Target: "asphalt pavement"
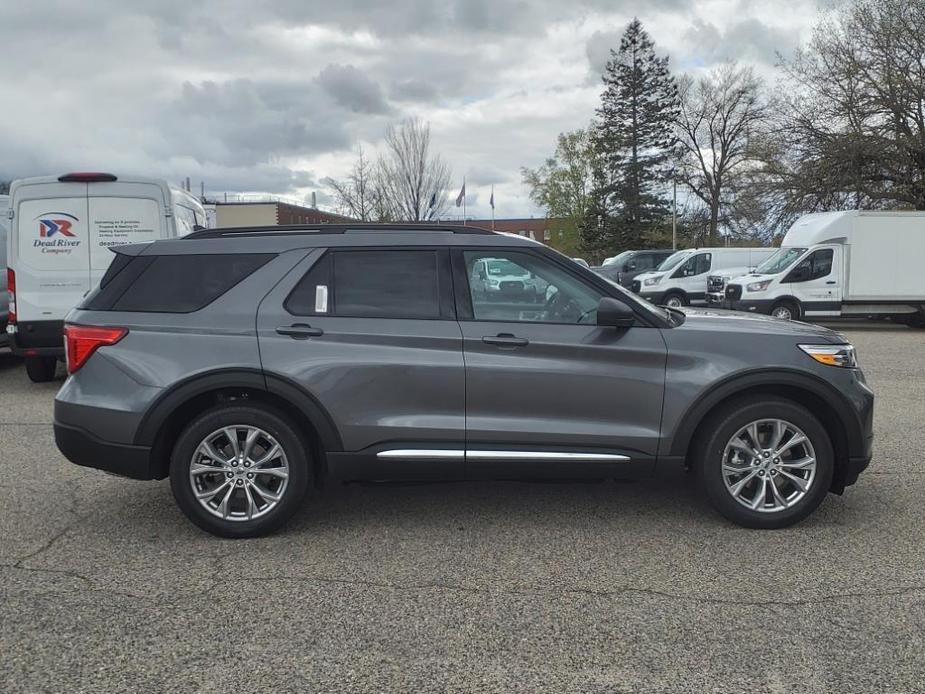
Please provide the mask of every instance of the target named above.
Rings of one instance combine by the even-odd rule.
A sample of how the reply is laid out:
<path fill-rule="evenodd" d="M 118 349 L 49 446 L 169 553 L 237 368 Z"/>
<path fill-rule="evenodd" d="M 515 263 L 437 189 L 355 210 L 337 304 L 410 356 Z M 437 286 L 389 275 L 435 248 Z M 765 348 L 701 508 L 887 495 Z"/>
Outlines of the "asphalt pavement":
<path fill-rule="evenodd" d="M 862 366 L 877 395 L 875 457 L 871 467 L 844 496 L 830 495 L 816 514 L 796 528 L 763 532 L 734 527 L 708 508 L 686 475 L 635 483 L 542 484 L 521 483 L 335 487 L 309 499 L 295 521 L 273 537 L 246 541 L 219 540 L 198 530 L 175 508 L 167 483 L 129 481 L 71 465 L 56 450 L 51 427 L 53 395 L 60 384 L 31 385 L 17 359 L 0 355 L 0 692 L 202 691 L 400 692 L 925 692 L 925 330 L 862 325 L 843 331 L 857 344 Z"/>

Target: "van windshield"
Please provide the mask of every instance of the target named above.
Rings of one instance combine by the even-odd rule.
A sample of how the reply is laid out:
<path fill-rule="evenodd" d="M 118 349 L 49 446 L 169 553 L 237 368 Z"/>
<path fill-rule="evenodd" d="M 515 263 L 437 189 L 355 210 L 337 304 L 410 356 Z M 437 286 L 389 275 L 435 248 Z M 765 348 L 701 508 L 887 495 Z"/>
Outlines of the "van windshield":
<path fill-rule="evenodd" d="M 633 251 L 625 251 L 615 256 L 604 261 L 603 266 L 607 266 L 614 265 L 626 259 L 633 254 Z"/>
<path fill-rule="evenodd" d="M 665 271 L 673 269 L 693 252 L 690 250 L 682 250 L 684 251 L 679 251 L 671 255 L 660 264 L 656 269 L 658 271 Z"/>
<path fill-rule="evenodd" d="M 777 274 L 782 272 L 792 265 L 808 249 L 804 248 L 787 247 L 789 248 L 781 248 L 757 267 L 755 271 L 756 274 Z"/>

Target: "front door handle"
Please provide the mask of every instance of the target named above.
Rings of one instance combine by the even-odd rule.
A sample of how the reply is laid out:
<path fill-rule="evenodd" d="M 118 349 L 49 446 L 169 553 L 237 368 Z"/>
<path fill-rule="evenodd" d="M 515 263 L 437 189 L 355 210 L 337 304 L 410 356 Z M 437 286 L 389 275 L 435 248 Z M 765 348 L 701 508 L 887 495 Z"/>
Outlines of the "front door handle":
<path fill-rule="evenodd" d="M 827 281 L 826 284 L 831 285 L 837 284 L 835 280 L 829 280 L 831 281 Z"/>
<path fill-rule="evenodd" d="M 323 335 L 324 331 L 319 328 L 314 328 L 307 324 L 298 323 L 288 326 L 281 326 L 276 329 L 276 332 L 281 335 L 289 336 L 295 339 L 307 339 L 310 337 L 317 337 Z"/>
<path fill-rule="evenodd" d="M 520 347 L 527 346 L 530 342 L 525 338 L 517 337 L 509 333 L 500 333 L 495 336 L 486 336 L 482 338 L 483 343 L 504 347 Z"/>

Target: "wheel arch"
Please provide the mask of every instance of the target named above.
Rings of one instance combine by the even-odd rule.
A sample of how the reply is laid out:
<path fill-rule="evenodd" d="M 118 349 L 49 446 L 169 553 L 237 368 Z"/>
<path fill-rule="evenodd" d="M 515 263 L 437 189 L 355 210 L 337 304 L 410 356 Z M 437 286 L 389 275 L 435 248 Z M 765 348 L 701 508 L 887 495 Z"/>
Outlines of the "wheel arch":
<path fill-rule="evenodd" d="M 773 395 L 788 399 L 804 406 L 818 418 L 829 435 L 835 456 L 835 472 L 831 489 L 835 492 L 841 493 L 846 485 L 847 465 L 850 456 L 862 454 L 865 445 L 860 424 L 850 405 L 836 389 L 824 380 L 811 374 L 783 370 L 763 371 L 733 376 L 718 384 L 693 403 L 682 417 L 669 447 L 669 456 L 686 459 L 693 452 L 701 424 L 716 410 L 734 400 L 763 395 Z"/>
<path fill-rule="evenodd" d="M 331 417 L 315 397 L 289 379 L 275 374 L 266 374 L 256 369 L 224 369 L 196 375 L 175 385 L 161 395 L 149 409 L 138 427 L 134 444 L 151 448 L 151 470 L 156 479 L 167 478 L 172 445 L 185 425 L 199 413 L 220 402 L 242 400 L 262 403 L 276 408 L 311 435 L 309 442 L 319 463 L 315 472 L 321 477 L 324 472 L 326 452 L 337 452 L 343 449 L 341 437 Z"/>

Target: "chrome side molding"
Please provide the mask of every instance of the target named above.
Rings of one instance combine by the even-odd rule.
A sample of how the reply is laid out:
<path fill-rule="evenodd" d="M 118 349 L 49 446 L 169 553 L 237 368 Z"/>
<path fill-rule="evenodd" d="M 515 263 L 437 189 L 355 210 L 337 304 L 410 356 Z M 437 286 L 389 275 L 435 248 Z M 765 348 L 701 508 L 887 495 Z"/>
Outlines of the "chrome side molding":
<path fill-rule="evenodd" d="M 480 450 L 446 449 L 389 449 L 377 452 L 377 458 L 385 459 L 426 460 L 458 460 L 462 459 L 483 460 L 504 460 L 582 462 L 608 462 L 631 461 L 630 457 L 625 455 L 605 453 L 542 451 Z"/>

